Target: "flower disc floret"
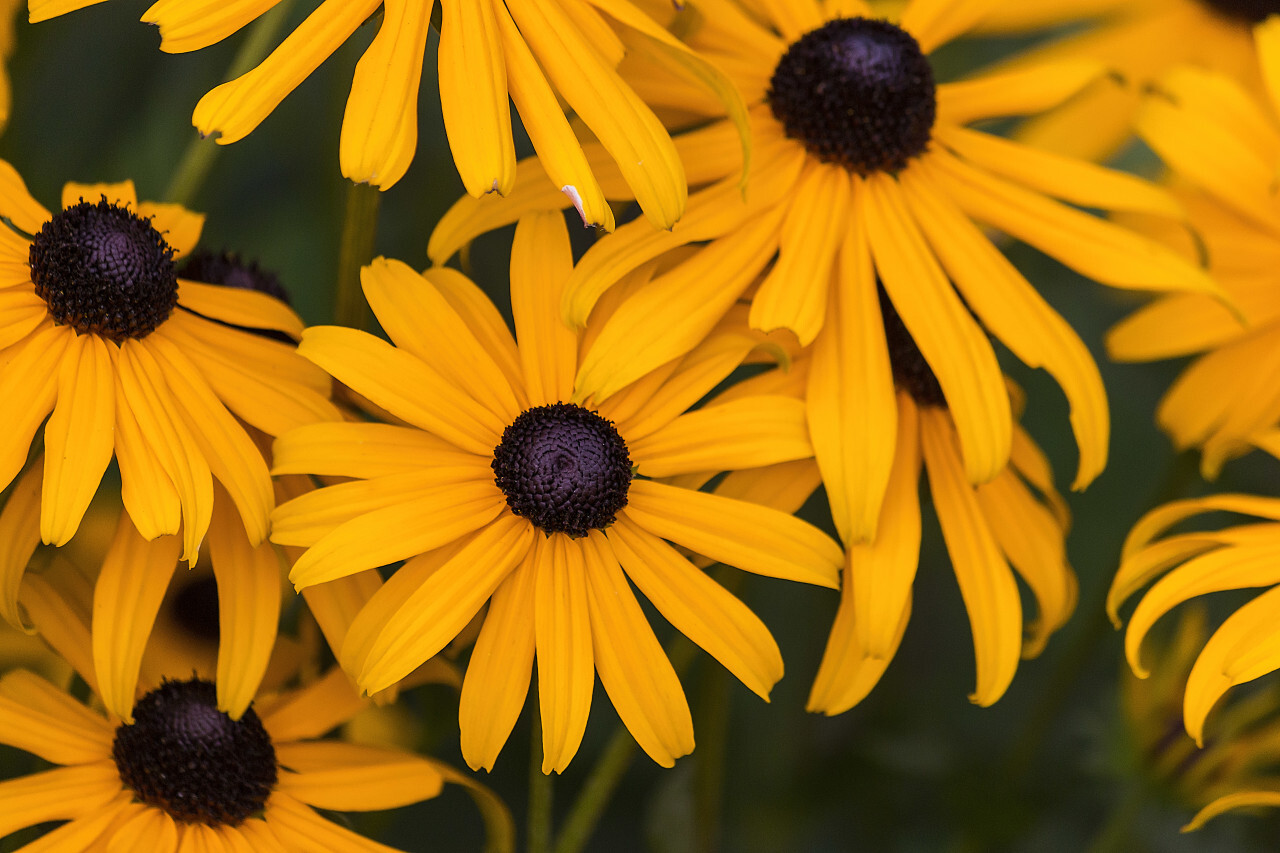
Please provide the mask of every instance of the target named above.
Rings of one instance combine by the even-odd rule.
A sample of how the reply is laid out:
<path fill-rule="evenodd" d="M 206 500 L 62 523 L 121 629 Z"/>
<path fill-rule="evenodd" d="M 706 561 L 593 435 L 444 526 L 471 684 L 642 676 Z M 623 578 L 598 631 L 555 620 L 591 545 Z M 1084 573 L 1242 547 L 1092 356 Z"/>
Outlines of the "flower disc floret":
<path fill-rule="evenodd" d="M 95 204 L 83 200 L 55 214 L 33 238 L 28 257 L 36 293 L 46 302 L 54 322 L 72 327 L 78 334 L 94 333 L 115 341 L 145 338 L 168 318 L 179 300 L 172 249 L 150 221 L 121 206 L 108 202 L 105 196 Z"/>
<path fill-rule="evenodd" d="M 791 43 L 774 70 L 768 94 L 769 106 L 789 137 L 800 141 L 813 156 L 862 175 L 902 170 L 910 159 L 926 151 L 936 116 L 936 88 L 931 67 L 915 39 L 901 28 L 884 21 L 861 18 L 837 18 Z"/>
<path fill-rule="evenodd" d="M 111 751 L 122 780 L 143 803 L 162 809 L 176 821 L 211 826 L 234 826 L 263 809 L 278 780 L 277 758 L 270 737 L 252 708 L 235 721 L 218 709 L 214 684 L 198 679 L 168 681 L 139 700 L 134 709 L 134 723 L 119 726 Z"/>
<path fill-rule="evenodd" d="M 1275 0 L 1206 0 L 1207 5 L 1217 11 L 1229 17 L 1241 20 L 1250 23 L 1259 23 L 1273 14 L 1280 14 L 1280 3 Z"/>
<path fill-rule="evenodd" d="M 593 529 L 603 529 L 615 521 L 617 513 L 626 506 L 633 468 L 627 447 L 611 421 L 576 404 L 557 403 L 524 410 L 506 429 L 495 451 L 492 465 L 496 483 L 503 492 L 510 510 L 548 534 L 558 532 L 582 538 Z"/>

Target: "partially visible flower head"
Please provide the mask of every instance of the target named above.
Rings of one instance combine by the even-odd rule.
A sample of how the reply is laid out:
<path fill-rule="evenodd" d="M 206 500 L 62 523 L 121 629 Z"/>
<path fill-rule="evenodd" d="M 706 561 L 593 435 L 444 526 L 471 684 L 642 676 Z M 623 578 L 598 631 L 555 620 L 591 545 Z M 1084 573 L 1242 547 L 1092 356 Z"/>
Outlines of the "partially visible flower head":
<path fill-rule="evenodd" d="M 120 467 L 124 504 L 140 533 L 148 540 L 183 529 L 183 559 L 194 562 L 211 520 L 214 480 L 225 488 L 252 543 L 262 542 L 273 500 L 268 470 L 244 424 L 274 435 L 294 425 L 341 416 L 327 399 L 329 380 L 296 355 L 293 345 L 266 340 L 251 332 L 268 329 L 299 337 L 303 325 L 289 307 L 271 295 L 180 279 L 174 266 L 197 242 L 204 218 L 172 204 L 139 203 L 132 183 L 65 186 L 61 209 L 52 214 L 30 196 L 13 166 L 0 162 L 0 212 L 11 225 L 0 232 L 0 396 L 13 414 L 0 437 L 0 489 L 12 482 L 26 462 L 33 439 L 42 428 L 45 453 L 39 529 L 44 542 L 61 546 L 73 536 L 108 464 L 115 459 Z M 2 598 L 5 617 L 14 623 L 16 584 Z"/>
<path fill-rule="evenodd" d="M 1166 296 L 1135 312 L 1108 332 L 1107 346 L 1113 359 L 1142 361 L 1191 355 L 1196 356 L 1165 394 L 1156 412 L 1157 420 L 1179 449 L 1200 448 L 1202 474 L 1214 478 L 1226 461 L 1259 446 L 1280 452 L 1280 403 L 1274 378 L 1280 367 L 1280 289 L 1274 273 L 1280 260 L 1280 203 L 1275 192 L 1275 166 L 1280 144 L 1280 92 L 1271 89 L 1269 100 L 1254 99 L 1239 84 L 1217 73 L 1182 67 L 1163 78 L 1145 100 L 1137 118 L 1137 131 L 1171 168 L 1199 241 L 1193 245 L 1186 236 L 1154 228 L 1153 232 L 1189 256 L 1206 253 L 1209 268 L 1234 302 L 1234 312 L 1209 298 L 1188 294 Z M 1257 53 L 1272 72 L 1280 61 L 1280 17 L 1256 27 Z"/>
<path fill-rule="evenodd" d="M 1169 193 L 1136 178 L 1029 148 L 968 127 L 983 119 L 1036 113 L 1068 99 L 1106 73 L 1102 63 L 1077 59 L 955 82 L 936 81 L 929 57 L 938 47 L 974 28 L 996 4 L 914 1 L 894 21 L 879 20 L 864 2 L 762 4 L 717 0 L 699 5 L 681 33 L 691 48 L 722 64 L 744 95 L 754 138 L 745 195 L 730 161 L 737 131 L 721 107 L 654 65 L 645 65 L 652 102 L 677 115 L 702 114 L 703 123 L 674 137 L 694 188 L 685 218 L 667 233 L 642 220 L 629 222 L 588 249 L 566 284 L 561 308 L 567 321 L 580 327 L 621 274 L 658 264 L 646 287 L 636 287 L 599 327 L 598 344 L 583 360 L 576 381 L 581 393 L 603 400 L 646 372 L 689 351 L 742 297 L 750 300 L 749 324 L 759 331 L 789 330 L 800 344 L 815 347 L 815 370 L 806 398 L 809 425 L 838 530 L 847 544 L 874 537 L 897 436 L 894 374 L 879 316 L 883 302 L 900 318 L 947 402 L 969 483 L 988 482 L 1008 466 L 1014 431 L 1008 396 L 991 338 L 1026 363 L 1049 372 L 1065 392 L 1080 453 L 1074 487 L 1086 486 L 1106 465 L 1110 418 L 1100 375 L 1084 343 L 982 231 L 982 225 L 1012 235 L 1100 282 L 1126 288 L 1218 293 L 1205 273 L 1158 242 L 1078 209 L 1135 210 L 1176 221 L 1184 214 Z M 469 240 L 535 206 L 563 207 L 564 201 L 531 185 L 517 190 L 508 209 L 488 199 L 461 199 L 434 230 L 428 252 L 442 263 Z M 690 248 L 676 261 L 663 256 L 679 246 Z"/>
<path fill-rule="evenodd" d="M 577 208 L 584 222 L 613 229 L 613 215 L 601 191 L 601 180 L 619 173 L 655 226 L 670 227 L 683 213 L 687 192 L 683 167 L 665 127 L 617 69 L 624 56 L 656 57 L 674 67 L 741 118 L 739 96 L 716 66 L 684 47 L 642 8 L 625 0 L 584 3 L 565 0 L 441 0 L 438 82 L 445 127 L 458 171 L 469 194 L 508 194 L 516 183 L 516 162 L 510 115 L 512 102 L 547 170 L 540 178 Z M 342 174 L 354 181 L 388 189 L 404 176 L 417 150 L 418 94 L 435 0 L 325 0 L 263 61 L 247 73 L 208 92 L 196 106 L 192 121 L 202 134 L 215 135 L 220 145 L 237 141 L 257 127 L 286 96 L 363 25 L 378 19 L 377 34 L 356 67 L 341 129 L 340 154 Z M 160 27 L 162 50 L 176 53 L 202 49 L 233 34 L 273 8 L 280 0 L 213 7 L 201 0 L 159 0 L 141 18 Z M 605 168 L 589 165 L 565 112 L 570 112 L 608 152 L 612 162 Z M 42 21 L 103 0 L 29 0 L 31 21 Z"/>
<path fill-rule="evenodd" d="M 536 657 L 545 772 L 562 771 L 577 752 L 586 727 L 596 673 L 628 729 L 651 758 L 666 767 L 693 748 L 692 724 L 683 689 L 631 587 L 632 583 L 672 625 L 719 660 L 750 689 L 765 698 L 783 671 L 780 652 L 762 621 L 676 548 L 758 574 L 834 587 L 840 558 L 839 546 L 815 528 L 785 512 L 700 490 L 703 474 L 769 466 L 812 456 L 801 403 L 793 397 L 761 393 L 686 411 L 709 395 L 766 337 L 747 331 L 739 311 L 700 347 L 601 402 L 573 386 L 583 355 L 600 346 L 599 339 L 561 324 L 557 298 L 573 267 L 564 219 L 559 212 L 524 217 L 516 228 L 510 271 L 515 339 L 480 290 L 454 270 L 433 267 L 420 276 L 400 263 L 377 258 L 361 275 L 365 294 L 394 346 L 366 334 L 333 326 L 307 330 L 300 351 L 405 425 L 357 423 L 311 425 L 277 439 L 274 471 L 353 478 L 281 505 L 273 517 L 273 542 L 307 547 L 290 574 L 295 586 L 308 589 L 359 571 L 405 561 L 354 618 L 338 657 L 363 690 L 375 692 L 394 685 L 451 641 L 488 604 L 464 680 L 459 713 L 463 756 L 474 767 L 492 768 L 523 706 Z"/>

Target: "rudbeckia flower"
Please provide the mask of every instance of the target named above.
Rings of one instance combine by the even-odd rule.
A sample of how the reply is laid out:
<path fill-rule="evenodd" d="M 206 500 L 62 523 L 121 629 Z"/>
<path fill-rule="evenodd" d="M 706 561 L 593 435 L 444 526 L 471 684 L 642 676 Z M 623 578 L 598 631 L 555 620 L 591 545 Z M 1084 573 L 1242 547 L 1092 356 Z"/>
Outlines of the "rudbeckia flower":
<path fill-rule="evenodd" d="M 782 658 L 768 630 L 752 612 L 688 560 L 675 546 L 758 574 L 835 587 L 841 555 L 837 544 L 808 523 L 764 506 L 663 483 L 660 478 L 710 470 L 729 471 L 808 457 L 812 454 L 800 401 L 767 394 L 685 413 L 719 384 L 763 338 L 731 325 L 685 356 L 598 404 L 573 386 L 580 359 L 600 342 L 561 324 L 557 303 L 573 264 L 566 228 L 559 212 L 524 218 L 516 228 L 510 272 L 516 340 L 479 289 L 455 271 L 437 267 L 419 275 L 398 262 L 379 259 L 363 271 L 364 293 L 394 345 L 355 330 L 324 326 L 306 331 L 299 351 L 407 425 L 334 424 L 305 426 L 276 440 L 273 471 L 355 477 L 282 505 L 273 516 L 273 541 L 308 547 L 289 575 L 298 588 L 406 560 L 354 619 L 338 659 L 368 693 L 389 687 L 442 648 L 490 603 L 468 665 L 460 703 L 461 749 L 470 766 L 491 768 L 520 711 L 537 657 L 545 772 L 562 771 L 576 753 L 587 722 L 596 674 L 640 747 L 667 767 L 693 748 L 692 723 L 682 687 L 632 591 L 632 582 L 664 617 L 763 698 L 782 674 Z"/>
<path fill-rule="evenodd" d="M 610 154 L 609 174 L 619 173 L 656 225 L 667 228 L 680 217 L 688 194 L 683 169 L 665 127 L 616 69 L 624 56 L 635 53 L 666 64 L 736 112 L 742 110 L 738 95 L 722 74 L 663 30 L 640 8 L 625 0 L 586 3 L 554 0 L 441 0 L 438 84 L 446 132 L 458 171 L 469 194 L 508 193 L 517 172 L 510 116 L 512 102 L 534 147 L 543 157 L 554 191 L 563 192 L 586 222 L 612 228 L 613 217 L 566 113 L 566 107 Z M 324 0 L 263 62 L 239 78 L 213 89 L 198 102 L 192 120 L 198 130 L 225 145 L 243 138 L 363 24 L 381 12 L 376 36 L 356 67 L 341 131 L 340 160 L 344 177 L 388 189 L 404 175 L 416 151 L 418 91 L 435 0 Z M 198 50 L 226 38 L 272 8 L 278 1 L 210 4 L 201 0 L 158 0 L 141 19 L 160 28 L 162 50 L 174 53 Z M 103 0 L 29 0 L 31 21 L 44 20 Z"/>
<path fill-rule="evenodd" d="M 392 851 L 322 817 L 314 809 L 347 811 L 391 809 L 437 796 L 445 780 L 478 787 L 446 765 L 418 755 L 319 738 L 366 708 L 344 673 L 334 667 L 325 677 L 301 688 L 257 697 L 253 704 L 232 715 L 219 708 L 215 683 L 191 675 L 190 667 L 156 683 L 142 685 L 136 701 L 129 700 L 123 717 L 78 700 L 34 674 L 20 669 L 0 678 L 0 742 L 34 754 L 55 767 L 0 783 L 0 836 L 46 822 L 66 822 L 21 850 L 87 850 L 113 847 L 171 853 L 178 850 L 289 850 Z M 96 672 L 82 664 L 89 658 L 88 627 L 49 585 L 36 578 L 26 602 L 39 629 L 97 693 Z"/>
<path fill-rule="evenodd" d="M 213 484 L 216 479 L 232 499 L 252 545 L 264 540 L 273 500 L 268 468 L 240 420 L 273 436 L 295 425 L 341 416 L 327 398 L 329 380 L 284 343 L 257 336 L 251 330 L 269 329 L 299 337 L 303 323 L 286 304 L 264 293 L 179 279 L 174 264 L 198 239 L 204 218 L 172 204 L 138 203 L 133 184 L 65 185 L 61 209 L 53 215 L 30 195 L 12 166 L 0 161 L 0 213 L 12 227 L 0 228 L 0 394 L 9 412 L 0 440 L 0 489 L 8 486 L 22 468 L 41 423 L 45 450 L 39 533 L 44 542 L 60 546 L 72 537 L 113 456 L 119 465 L 125 508 L 145 540 L 183 530 L 182 559 L 195 562 L 213 511 Z"/>
<path fill-rule="evenodd" d="M 687 44 L 727 70 L 748 103 L 753 149 L 745 193 L 730 163 L 735 128 L 705 96 L 645 65 L 656 105 L 706 117 L 703 125 L 675 139 L 694 190 L 685 217 L 667 233 L 637 219 L 590 247 L 565 287 L 564 316 L 578 326 L 619 277 L 673 248 L 695 243 L 697 251 L 630 297 L 598 332 L 602 343 L 581 364 L 576 387 L 603 398 L 658 364 L 687 352 L 754 283 L 749 323 L 758 330 L 788 329 L 818 350 L 808 400 L 810 426 L 839 531 L 847 543 L 872 539 L 893 456 L 897 411 L 888 356 L 881 339 L 876 277 L 940 383 L 959 440 L 966 479 L 977 484 L 994 479 L 1008 464 L 1013 432 L 1007 392 L 987 331 L 1027 364 L 1045 368 L 1064 388 L 1081 453 L 1075 487 L 1087 485 L 1105 466 L 1110 422 L 1103 387 L 1091 355 L 1076 334 L 1001 253 L 979 226 L 1002 230 L 1096 280 L 1125 288 L 1215 292 L 1206 274 L 1153 240 L 1071 206 L 1181 216 L 1168 193 L 1136 178 L 1030 148 L 968 127 L 976 121 L 1040 111 L 1060 103 L 1105 72 L 1100 63 L 1080 59 L 953 83 L 937 83 L 927 55 L 973 27 L 997 3 L 913 0 L 895 22 L 873 19 L 863 3 L 706 1 L 688 28 Z M 463 199 L 441 220 L 428 252 L 441 263 L 471 239 L 533 206 L 563 204 L 536 181 L 516 189 L 511 210 L 486 200 Z"/>
<path fill-rule="evenodd" d="M 1132 137 L 1132 119 L 1146 88 L 1176 66 L 1187 65 L 1220 72 L 1258 92 L 1262 88 L 1250 28 L 1280 10 L 1276 0 L 1043 0 L 1033 3 L 1005 3 L 983 23 L 982 30 L 1024 33 L 1038 29 L 1073 25 L 1071 34 L 1031 50 L 999 67 L 1006 72 L 1048 61 L 1091 58 L 1104 62 L 1113 73 L 1052 111 L 1028 120 L 1020 127 L 1016 137 L 1027 144 L 1090 160 L 1106 160 Z"/>
<path fill-rule="evenodd" d="M 1179 181 L 1200 245 L 1190 245 L 1185 235 L 1169 235 L 1186 253 L 1207 252 L 1209 268 L 1237 306 L 1234 314 L 1212 299 L 1190 294 L 1164 296 L 1113 327 L 1106 340 L 1110 355 L 1120 361 L 1141 361 L 1197 354 L 1164 396 L 1155 415 L 1178 449 L 1202 448 L 1202 472 L 1212 479 L 1225 461 L 1258 445 L 1280 451 L 1280 388 L 1274 380 L 1280 368 L 1280 300 L 1274 273 L 1280 261 L 1280 201 L 1275 192 L 1276 161 L 1280 154 L 1280 18 L 1257 27 L 1257 43 L 1272 98 L 1261 104 L 1234 82 L 1218 74 L 1186 68 L 1169 74 L 1145 101 L 1136 125 L 1144 140 L 1166 161 Z"/>
<path fill-rule="evenodd" d="M 1280 668 L 1280 528 L 1280 499 L 1236 494 L 1223 494 L 1171 502 L 1146 514 L 1131 530 L 1123 548 L 1121 564 L 1109 590 L 1107 609 L 1114 623 L 1119 626 L 1118 610 L 1123 603 L 1153 581 L 1128 620 L 1124 647 L 1131 670 L 1140 678 L 1146 678 L 1150 670 L 1142 655 L 1143 642 L 1157 621 L 1180 604 L 1209 593 L 1262 587 L 1266 590 L 1236 610 L 1217 628 L 1198 654 L 1188 676 L 1183 701 L 1183 719 L 1187 731 L 1200 747 L 1205 743 L 1205 720 L 1221 698 L 1234 686 L 1252 681 Z M 1164 535 L 1170 530 L 1203 513 L 1230 512 L 1262 520 L 1228 527 Z"/>

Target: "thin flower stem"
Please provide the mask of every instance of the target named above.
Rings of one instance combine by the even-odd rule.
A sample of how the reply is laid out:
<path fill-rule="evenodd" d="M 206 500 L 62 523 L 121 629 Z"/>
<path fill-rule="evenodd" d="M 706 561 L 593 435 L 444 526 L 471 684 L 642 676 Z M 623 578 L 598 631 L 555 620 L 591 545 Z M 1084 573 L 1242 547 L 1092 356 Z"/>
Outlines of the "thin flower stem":
<path fill-rule="evenodd" d="M 542 729 L 539 709 L 535 707 L 533 715 L 533 723 L 531 736 L 529 778 L 528 832 L 527 847 L 528 853 L 548 853 L 551 848 L 552 824 L 553 776 L 542 772 L 543 751 L 542 740 Z"/>
<path fill-rule="evenodd" d="M 1133 849 L 1133 831 L 1146 799 L 1147 789 L 1139 779 L 1130 784 L 1129 789 L 1111 812 L 1103 825 L 1088 847 L 1088 853 L 1113 853 Z"/>
<path fill-rule="evenodd" d="M 335 311 L 335 322 L 348 327 L 368 330 L 371 326 L 371 316 L 360 286 L 360 268 L 373 259 L 381 192 L 371 184 L 348 184 L 339 256 Z"/>
<path fill-rule="evenodd" d="M 214 140 L 197 134 L 189 142 L 180 159 L 164 195 L 168 202 L 190 206 L 202 187 L 221 148 Z M 262 15 L 252 27 L 225 74 L 226 80 L 234 80 L 258 65 L 269 54 L 288 18 L 295 0 L 281 0 L 278 4 Z"/>

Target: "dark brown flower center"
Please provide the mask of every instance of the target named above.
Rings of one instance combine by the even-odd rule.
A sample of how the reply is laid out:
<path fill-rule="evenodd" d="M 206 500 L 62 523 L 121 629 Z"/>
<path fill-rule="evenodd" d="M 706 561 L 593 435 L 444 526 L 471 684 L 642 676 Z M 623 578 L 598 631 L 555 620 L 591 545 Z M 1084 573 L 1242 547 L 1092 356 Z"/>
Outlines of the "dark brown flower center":
<path fill-rule="evenodd" d="M 862 175 L 878 172 L 896 172 L 927 148 L 936 115 L 936 89 L 931 68 L 914 37 L 889 22 L 862 18 L 838 18 L 802 36 L 787 49 L 772 75 L 767 100 L 788 137 L 799 140 L 813 156 Z"/>
<path fill-rule="evenodd" d="M 512 512 L 527 519 L 545 533 L 562 532 L 574 537 L 585 537 L 591 529 L 602 529 L 613 523 L 617 514 L 626 504 L 633 470 L 627 447 L 612 422 L 580 406 L 565 402 L 531 408 L 521 413 L 504 432 L 500 444 L 495 448 L 492 466 L 497 486 L 503 491 Z"/>
<path fill-rule="evenodd" d="M 279 778 L 276 756 L 270 737 L 251 707 L 236 721 L 218 709 L 214 684 L 195 678 L 188 681 L 169 681 L 146 695 L 134 706 L 134 722 L 117 728 L 112 753 L 122 781 L 142 802 L 165 811 L 177 822 L 233 827 L 263 809 Z"/>
<path fill-rule="evenodd" d="M 55 322 L 73 327 L 78 334 L 95 333 L 115 341 L 144 338 L 164 322 L 177 304 L 177 288 L 172 249 L 148 219 L 141 218 L 128 209 L 108 202 L 104 196 L 98 203 L 82 201 L 55 214 L 32 240 L 29 255 L 32 279 L 37 295 L 44 299 Z"/>
<path fill-rule="evenodd" d="M 1224 15 L 1241 21 L 1248 24 L 1258 24 L 1272 14 L 1280 14 L 1280 3 L 1275 0 L 1205 0 L 1206 5 Z"/>

